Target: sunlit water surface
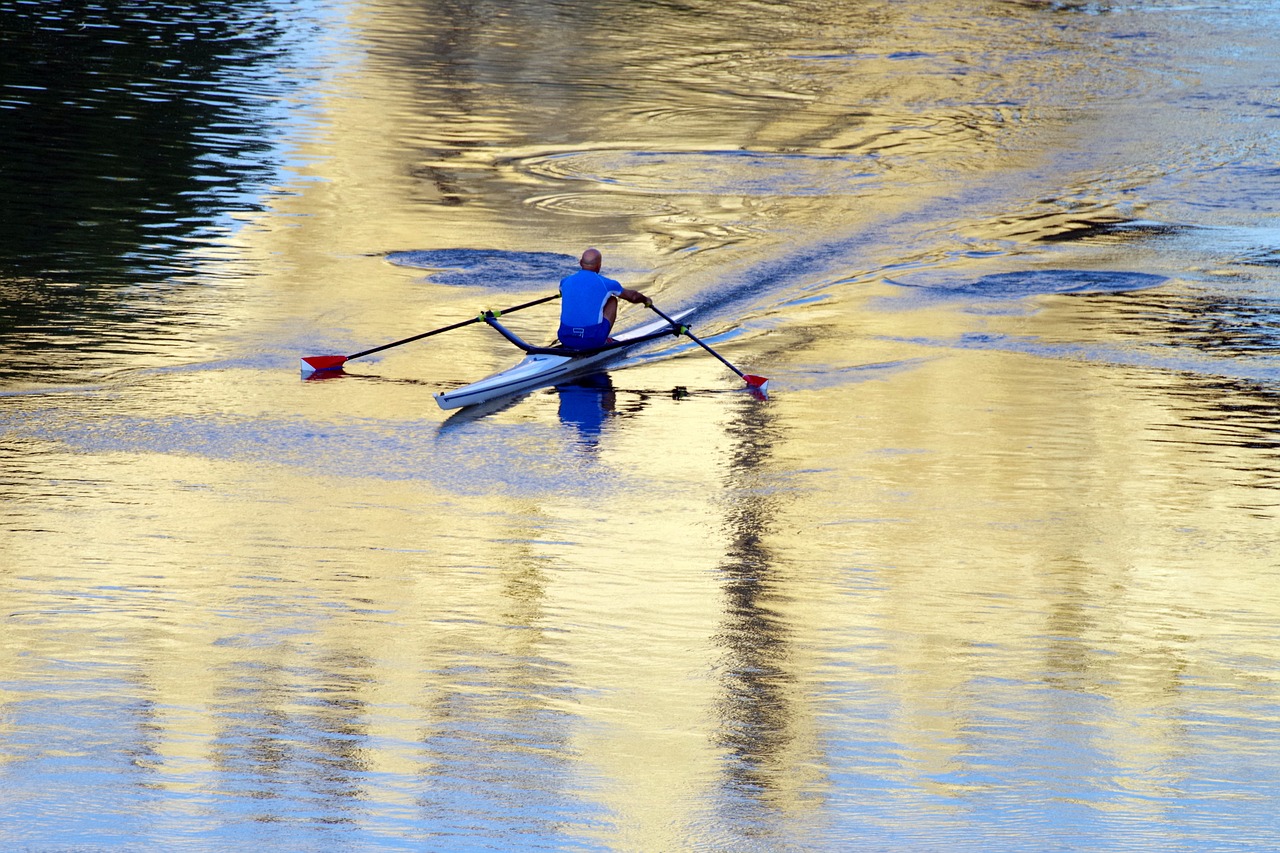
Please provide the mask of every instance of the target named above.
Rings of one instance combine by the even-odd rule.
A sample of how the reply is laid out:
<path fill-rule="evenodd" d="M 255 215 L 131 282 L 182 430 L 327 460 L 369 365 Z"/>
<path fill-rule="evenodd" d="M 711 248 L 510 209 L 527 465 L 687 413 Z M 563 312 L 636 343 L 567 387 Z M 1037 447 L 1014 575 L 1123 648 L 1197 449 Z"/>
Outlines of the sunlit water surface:
<path fill-rule="evenodd" d="M 823 2 L 244 2 L 53 4 L 0 0 L 0 216 L 0 843 L 14 850 L 518 850 L 1253 851 L 1280 848 L 1280 325 L 1280 64 L 1280 12 L 1273 3 Z M 515 361 L 511 346 L 480 325 L 352 361 L 340 378 L 300 382 L 298 356 L 358 351 L 548 293 L 588 244 L 604 250 L 607 271 L 671 309 L 696 307 L 695 329 L 735 364 L 773 380 L 764 400 L 688 341 L 654 345 L 600 378 L 449 416 L 430 397 Z M 554 308 L 508 318 L 530 340 L 546 338 Z"/>

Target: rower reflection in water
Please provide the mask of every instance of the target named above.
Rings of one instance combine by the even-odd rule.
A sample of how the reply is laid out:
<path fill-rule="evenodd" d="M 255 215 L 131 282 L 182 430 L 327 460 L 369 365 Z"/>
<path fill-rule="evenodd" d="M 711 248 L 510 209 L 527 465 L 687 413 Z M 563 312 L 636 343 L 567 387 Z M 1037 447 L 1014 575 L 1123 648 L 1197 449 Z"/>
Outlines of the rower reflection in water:
<path fill-rule="evenodd" d="M 555 387 L 560 399 L 558 413 L 561 423 L 576 429 L 580 438 L 579 446 L 587 450 L 594 450 L 598 447 L 605 423 L 616 411 L 617 396 L 611 379 L 606 373 L 596 373 Z"/>

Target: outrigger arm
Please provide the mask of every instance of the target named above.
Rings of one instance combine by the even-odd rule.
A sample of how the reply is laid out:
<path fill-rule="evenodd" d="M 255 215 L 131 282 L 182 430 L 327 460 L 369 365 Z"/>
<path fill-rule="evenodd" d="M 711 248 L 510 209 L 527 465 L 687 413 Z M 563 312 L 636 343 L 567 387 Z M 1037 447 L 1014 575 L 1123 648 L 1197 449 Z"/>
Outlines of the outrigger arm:
<path fill-rule="evenodd" d="M 497 320 L 501 313 L 486 310 L 479 316 L 483 321 L 497 331 L 511 343 L 528 354 L 536 354 L 566 356 L 576 356 L 591 355 L 625 347 L 632 347 L 638 343 L 671 335 L 679 336 L 685 327 L 668 327 L 641 337 L 622 341 L 614 341 L 598 347 L 582 349 L 569 349 L 562 346 L 551 346 L 547 347 L 531 345 L 524 341 Z"/>

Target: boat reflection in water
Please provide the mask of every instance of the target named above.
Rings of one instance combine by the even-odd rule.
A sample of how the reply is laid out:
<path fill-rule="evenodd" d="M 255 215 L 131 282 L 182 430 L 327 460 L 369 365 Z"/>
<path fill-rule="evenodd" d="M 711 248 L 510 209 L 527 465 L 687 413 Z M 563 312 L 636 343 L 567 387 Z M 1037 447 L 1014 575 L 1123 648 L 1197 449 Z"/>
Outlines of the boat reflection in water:
<path fill-rule="evenodd" d="M 627 401 L 619 405 L 619 394 L 609 373 L 601 372 L 573 378 L 545 389 L 527 391 L 459 409 L 451 414 L 439 427 L 442 434 L 469 424 L 511 410 L 529 400 L 532 395 L 555 393 L 558 397 L 558 419 L 563 426 L 570 427 L 575 433 L 575 447 L 592 452 L 598 448 L 611 420 L 635 415 L 647 408 L 650 398 L 655 392 L 631 389 L 622 392 Z M 680 399 L 689 395 L 686 389 L 678 387 L 669 392 L 673 398 Z"/>

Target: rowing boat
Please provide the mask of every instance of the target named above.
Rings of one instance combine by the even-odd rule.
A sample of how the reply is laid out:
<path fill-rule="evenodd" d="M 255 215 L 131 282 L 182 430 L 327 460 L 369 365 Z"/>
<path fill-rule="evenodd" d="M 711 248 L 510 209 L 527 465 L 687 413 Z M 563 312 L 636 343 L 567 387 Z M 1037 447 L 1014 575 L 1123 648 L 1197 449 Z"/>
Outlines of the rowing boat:
<path fill-rule="evenodd" d="M 457 390 L 435 394 L 435 398 L 442 409 L 456 409 L 496 400 L 535 388 L 551 384 L 601 366 L 639 344 L 669 335 L 685 336 L 716 358 L 743 380 L 754 395 L 763 395 L 768 385 L 768 378 L 743 372 L 697 336 L 682 322 L 692 311 L 688 310 L 669 316 L 647 299 L 645 305 L 661 318 L 621 333 L 604 346 L 588 350 L 570 350 L 563 347 L 540 347 L 527 344 L 497 321 L 500 316 L 560 298 L 557 292 L 501 311 L 485 309 L 478 316 L 349 355 L 325 355 L 302 357 L 301 362 L 302 379 L 340 375 L 344 364 L 348 361 L 480 322 L 488 324 L 526 353 L 526 357 L 515 366 Z"/>
<path fill-rule="evenodd" d="M 608 345 L 590 350 L 574 351 L 559 347 L 538 347 L 527 344 L 491 316 L 483 320 L 525 352 L 525 357 L 514 366 L 455 390 L 435 394 L 435 400 L 441 408 L 447 410 L 470 406 L 556 383 L 611 361 L 640 344 L 666 336 L 680 334 L 678 322 L 692 312 L 684 310 L 672 318 L 657 319 L 620 333 L 612 338 Z"/>

